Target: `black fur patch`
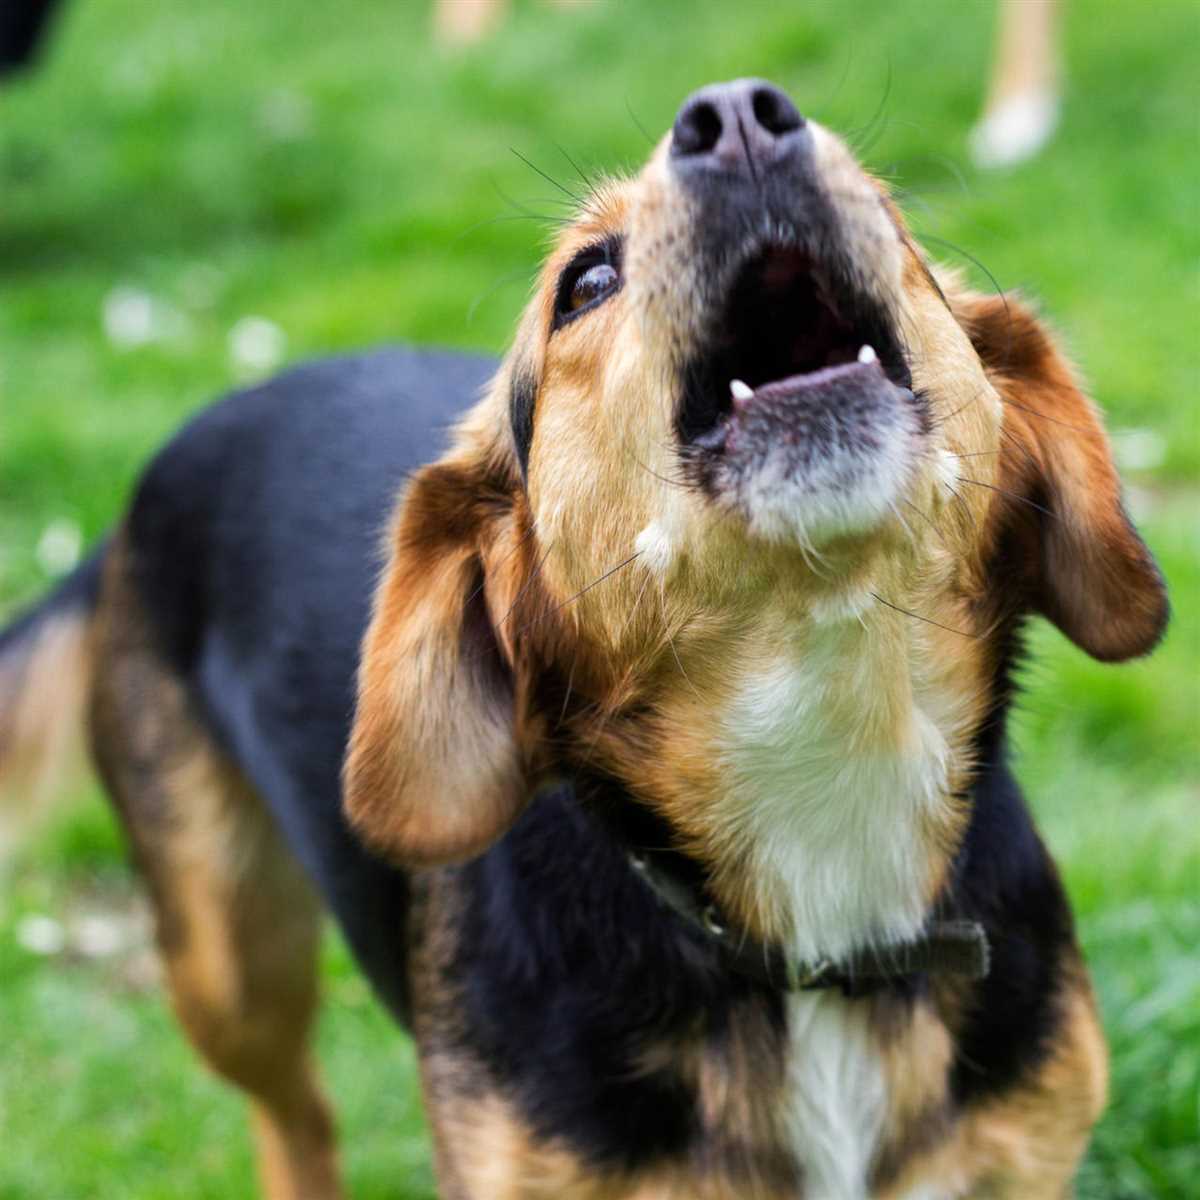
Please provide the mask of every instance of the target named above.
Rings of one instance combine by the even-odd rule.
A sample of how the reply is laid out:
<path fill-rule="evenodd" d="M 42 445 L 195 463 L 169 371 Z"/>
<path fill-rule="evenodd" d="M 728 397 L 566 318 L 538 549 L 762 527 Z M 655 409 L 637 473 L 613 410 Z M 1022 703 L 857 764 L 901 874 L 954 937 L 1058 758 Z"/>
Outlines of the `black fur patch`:
<path fill-rule="evenodd" d="M 665 1160 L 685 1158 L 701 1133 L 694 1086 L 674 1067 L 645 1068 L 639 1056 L 651 1046 L 682 1042 L 700 1032 L 719 1041 L 741 1005 L 763 1006 L 782 1043 L 785 1018 L 782 994 L 726 970 L 717 948 L 668 912 L 630 867 L 624 853 L 568 787 L 539 795 L 502 843 L 460 873 L 466 908 L 453 973 L 464 1004 L 464 1047 L 516 1101 L 533 1130 L 542 1137 L 562 1140 L 600 1168 L 631 1171 Z"/>
<path fill-rule="evenodd" d="M 990 975 L 978 984 L 966 1021 L 959 1031 L 951 1080 L 951 1094 L 958 1104 L 967 1105 L 1013 1086 L 1041 1064 L 1052 1047 L 1060 1019 L 1059 1001 L 1064 969 L 1076 954 L 1072 913 L 1056 869 L 1040 838 L 1014 776 L 1007 765 L 1006 716 L 1014 690 L 1011 672 L 1020 654 L 1019 630 L 1007 634 L 994 681 L 992 707 L 975 740 L 980 771 L 972 790 L 972 813 L 965 839 L 955 862 L 945 903 L 953 913 L 983 923 L 992 949 Z"/>
<path fill-rule="evenodd" d="M 533 435 L 534 413 L 539 382 L 531 369 L 519 367 L 514 371 L 510 394 L 510 420 L 515 446 L 523 478 L 527 475 L 528 461 Z"/>

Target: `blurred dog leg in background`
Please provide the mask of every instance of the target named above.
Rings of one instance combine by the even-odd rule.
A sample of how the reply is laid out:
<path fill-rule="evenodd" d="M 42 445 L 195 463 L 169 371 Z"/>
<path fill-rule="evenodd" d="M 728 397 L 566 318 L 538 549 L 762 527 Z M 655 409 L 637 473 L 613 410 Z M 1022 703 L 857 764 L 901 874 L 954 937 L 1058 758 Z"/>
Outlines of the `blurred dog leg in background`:
<path fill-rule="evenodd" d="M 434 15 L 434 30 L 437 40 L 448 45 L 467 45 L 479 41 L 497 28 L 507 13 L 508 0 L 436 0 Z"/>
<path fill-rule="evenodd" d="M 35 56 L 58 0 L 4 0 L 0 5 L 0 77 L 10 74 L 29 64 Z"/>
<path fill-rule="evenodd" d="M 1048 141 L 1058 124 L 1060 109 L 1061 63 L 1059 37 L 1061 21 L 1060 0 L 999 0 L 999 24 L 991 82 L 983 114 L 972 131 L 969 144 L 973 161 L 978 167 L 995 168 L 1015 165 L 1035 155 Z"/>
<path fill-rule="evenodd" d="M 434 29 L 436 39 L 445 45 L 464 46 L 478 42 L 498 28 L 509 11 L 510 0 L 435 0 Z M 589 0 L 551 0 L 557 7 L 564 8 L 576 7 Z"/>

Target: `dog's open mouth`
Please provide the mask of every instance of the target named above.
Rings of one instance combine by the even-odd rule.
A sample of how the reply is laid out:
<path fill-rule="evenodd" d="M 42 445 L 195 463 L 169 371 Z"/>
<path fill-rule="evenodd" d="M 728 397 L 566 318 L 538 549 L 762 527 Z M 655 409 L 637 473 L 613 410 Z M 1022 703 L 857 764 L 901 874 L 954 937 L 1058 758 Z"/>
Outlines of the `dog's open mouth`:
<path fill-rule="evenodd" d="M 775 246 L 752 256 L 738 272 L 710 348 L 687 368 L 678 425 L 682 442 L 703 452 L 722 453 L 740 413 L 760 400 L 819 404 L 854 387 L 855 381 L 910 387 L 911 376 L 890 322 L 875 302 L 833 282 L 828 271 L 803 248 Z"/>

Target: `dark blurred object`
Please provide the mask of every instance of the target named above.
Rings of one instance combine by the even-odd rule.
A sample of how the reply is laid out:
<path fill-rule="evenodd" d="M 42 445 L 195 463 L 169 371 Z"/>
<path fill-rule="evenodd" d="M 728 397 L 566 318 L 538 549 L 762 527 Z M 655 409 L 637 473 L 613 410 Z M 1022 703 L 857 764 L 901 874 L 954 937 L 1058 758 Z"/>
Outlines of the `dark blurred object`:
<path fill-rule="evenodd" d="M 60 0 L 4 0 L 0 5 L 0 78 L 9 75 L 30 64 L 35 57 Z"/>

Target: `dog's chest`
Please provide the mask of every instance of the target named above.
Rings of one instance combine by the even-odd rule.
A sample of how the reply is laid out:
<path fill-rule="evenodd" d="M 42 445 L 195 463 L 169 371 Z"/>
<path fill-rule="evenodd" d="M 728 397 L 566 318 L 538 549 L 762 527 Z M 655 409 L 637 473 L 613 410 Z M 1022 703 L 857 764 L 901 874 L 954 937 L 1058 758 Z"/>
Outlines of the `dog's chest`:
<path fill-rule="evenodd" d="M 919 704 L 906 672 L 872 654 L 869 638 L 825 629 L 803 655 L 783 655 L 745 681 L 723 724 L 723 759 L 733 781 L 731 809 L 763 892 L 763 908 L 786 931 L 792 955 L 800 962 L 840 958 L 866 946 L 894 943 L 916 937 L 924 922 L 936 850 L 929 833 L 946 801 L 949 752 L 947 735 Z M 786 1058 L 778 1128 L 802 1175 L 804 1200 L 867 1200 L 872 1165 L 888 1118 L 889 1086 L 881 1046 L 870 1022 L 871 1004 L 832 990 L 799 992 L 787 998 Z"/>
<path fill-rule="evenodd" d="M 804 1181 L 804 1200 L 866 1200 L 871 1163 L 885 1122 L 888 1096 L 884 1067 L 867 1021 L 866 1004 L 848 999 L 836 990 L 797 993 L 788 1002 L 788 1058 L 783 1099 L 785 1111 L 782 1127 Z"/>

